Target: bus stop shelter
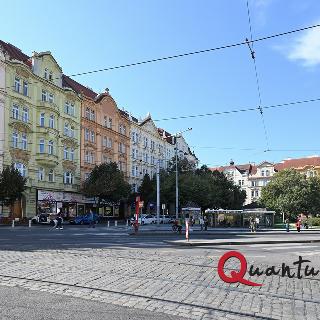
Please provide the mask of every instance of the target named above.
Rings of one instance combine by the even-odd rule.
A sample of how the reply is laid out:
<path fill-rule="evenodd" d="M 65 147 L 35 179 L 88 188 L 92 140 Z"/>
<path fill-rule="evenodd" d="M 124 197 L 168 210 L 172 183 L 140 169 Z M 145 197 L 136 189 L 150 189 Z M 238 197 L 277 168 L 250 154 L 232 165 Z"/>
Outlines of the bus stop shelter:
<path fill-rule="evenodd" d="M 212 227 L 249 227 L 249 219 L 251 218 L 255 219 L 258 218 L 259 222 L 259 226 L 265 228 L 270 228 L 274 226 L 274 221 L 275 211 L 267 211 L 262 209 L 260 210 L 227 210 L 221 209 L 215 210 L 211 209 L 207 209 L 205 212 L 208 218 L 209 224 Z"/>

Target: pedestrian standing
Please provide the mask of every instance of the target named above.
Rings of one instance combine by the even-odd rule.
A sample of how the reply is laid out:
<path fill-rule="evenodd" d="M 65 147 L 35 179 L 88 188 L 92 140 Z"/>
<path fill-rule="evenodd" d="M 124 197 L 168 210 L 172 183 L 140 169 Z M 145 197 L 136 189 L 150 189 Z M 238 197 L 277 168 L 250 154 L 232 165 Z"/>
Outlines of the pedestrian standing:
<path fill-rule="evenodd" d="M 207 230 L 208 224 L 208 220 L 207 216 L 204 216 L 204 226 L 206 232 Z"/>
<path fill-rule="evenodd" d="M 286 232 L 289 232 L 289 219 L 287 219 L 286 218 L 285 223 Z"/>
<path fill-rule="evenodd" d="M 298 232 L 300 232 L 301 228 L 301 221 L 299 218 L 298 221 L 296 223 L 296 227 Z"/>
<path fill-rule="evenodd" d="M 203 231 L 204 221 L 202 216 L 200 216 L 199 220 L 201 231 Z"/>

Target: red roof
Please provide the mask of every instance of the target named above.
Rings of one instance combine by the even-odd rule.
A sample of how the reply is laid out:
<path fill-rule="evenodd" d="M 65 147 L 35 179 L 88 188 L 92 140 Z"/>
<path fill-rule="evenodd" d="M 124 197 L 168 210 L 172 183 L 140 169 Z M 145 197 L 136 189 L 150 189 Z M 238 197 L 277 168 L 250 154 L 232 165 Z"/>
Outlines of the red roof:
<path fill-rule="evenodd" d="M 30 58 L 30 57 L 23 53 L 20 49 L 9 43 L 3 42 L 5 41 L 0 40 L 0 45 L 4 50 L 6 52 L 9 54 L 11 60 L 12 59 L 18 60 L 27 64 L 30 65 L 28 61 Z"/>
<path fill-rule="evenodd" d="M 83 94 L 83 95 L 92 99 L 95 99 L 97 95 L 94 91 L 86 87 L 67 76 L 63 74 L 62 79 L 62 83 L 63 87 L 69 87 L 75 91 L 75 92 Z"/>
<path fill-rule="evenodd" d="M 281 162 L 275 165 L 275 169 L 279 171 L 279 170 L 283 170 L 289 168 L 303 168 L 307 166 L 320 166 L 320 157 L 318 156 L 314 156 L 316 157 L 311 157 L 295 159 L 288 159 Z"/>

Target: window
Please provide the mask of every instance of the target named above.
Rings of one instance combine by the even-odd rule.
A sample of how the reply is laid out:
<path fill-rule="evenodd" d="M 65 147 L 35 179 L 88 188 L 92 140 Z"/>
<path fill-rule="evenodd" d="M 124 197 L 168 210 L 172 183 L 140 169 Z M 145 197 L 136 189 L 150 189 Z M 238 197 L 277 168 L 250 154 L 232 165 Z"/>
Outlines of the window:
<path fill-rule="evenodd" d="M 252 190 L 251 193 L 251 197 L 254 197 L 254 190 Z"/>
<path fill-rule="evenodd" d="M 122 124 L 119 124 L 119 133 L 123 134 L 122 133 Z"/>
<path fill-rule="evenodd" d="M 73 138 L 74 136 L 74 127 L 71 126 L 69 132 L 69 137 Z"/>
<path fill-rule="evenodd" d="M 19 77 L 15 77 L 14 84 L 14 89 L 16 92 L 20 92 L 20 79 Z"/>
<path fill-rule="evenodd" d="M 107 127 L 111 129 L 112 129 L 112 118 L 109 118 L 108 121 L 108 126 Z"/>
<path fill-rule="evenodd" d="M 151 150 L 154 150 L 155 148 L 155 142 L 153 141 L 151 141 Z"/>
<path fill-rule="evenodd" d="M 87 180 L 89 178 L 90 174 L 91 173 L 85 173 L 84 176 L 84 180 Z"/>
<path fill-rule="evenodd" d="M 95 142 L 95 132 L 93 131 L 91 131 L 91 142 Z"/>
<path fill-rule="evenodd" d="M 40 116 L 39 121 L 39 125 L 42 127 L 46 126 L 45 125 L 45 113 L 41 113 Z"/>
<path fill-rule="evenodd" d="M 26 166 L 22 163 L 14 163 L 14 168 L 20 172 L 21 176 L 25 177 L 26 175 Z"/>
<path fill-rule="evenodd" d="M 39 142 L 39 151 L 40 153 L 44 153 L 45 151 L 45 143 L 44 139 L 40 139 Z"/>
<path fill-rule="evenodd" d="M 133 165 L 132 170 L 132 176 L 135 177 L 135 167 Z"/>
<path fill-rule="evenodd" d="M 65 123 L 64 128 L 64 135 L 67 135 L 68 137 L 69 133 L 69 124 L 67 123 Z"/>
<path fill-rule="evenodd" d="M 55 125 L 54 124 L 54 116 L 52 113 L 49 118 L 49 127 L 53 129 L 54 129 Z"/>
<path fill-rule="evenodd" d="M 68 151 L 68 149 L 65 145 L 64 150 L 64 160 L 68 160 L 69 149 Z"/>
<path fill-rule="evenodd" d="M 266 176 L 270 176 L 270 171 L 268 170 L 266 170 Z"/>
<path fill-rule="evenodd" d="M 104 126 L 107 127 L 108 125 L 108 120 L 107 116 L 104 116 Z"/>
<path fill-rule="evenodd" d="M 64 183 L 67 184 L 73 184 L 73 174 L 70 172 L 64 172 Z"/>
<path fill-rule="evenodd" d="M 48 70 L 49 69 L 45 68 L 44 73 L 44 78 L 47 79 L 48 79 Z"/>
<path fill-rule="evenodd" d="M 15 130 L 15 132 L 13 132 L 12 137 L 12 147 L 14 148 L 18 148 L 18 134 Z"/>
<path fill-rule="evenodd" d="M 264 176 L 265 175 L 265 171 L 263 169 L 261 172 L 261 176 Z"/>
<path fill-rule="evenodd" d="M 91 109 L 90 110 L 90 120 L 95 121 L 95 111 Z"/>
<path fill-rule="evenodd" d="M 135 159 L 135 149 L 132 149 L 132 159 Z"/>
<path fill-rule="evenodd" d="M 13 105 L 12 110 L 12 115 L 13 119 L 19 119 L 19 107 L 17 105 Z"/>
<path fill-rule="evenodd" d="M 94 162 L 94 153 L 92 152 L 90 152 L 90 161 L 89 161 L 92 165 Z"/>
<path fill-rule="evenodd" d="M 49 103 L 53 103 L 54 101 L 54 95 L 51 93 L 50 92 L 49 97 L 48 99 Z"/>
<path fill-rule="evenodd" d="M 88 128 L 85 128 L 85 140 L 88 141 L 89 141 L 89 137 L 90 133 Z"/>
<path fill-rule="evenodd" d="M 110 138 L 108 138 L 108 142 L 107 146 L 108 148 L 112 148 L 112 139 Z"/>
<path fill-rule="evenodd" d="M 238 180 L 238 183 L 241 187 L 241 180 Z"/>
<path fill-rule="evenodd" d="M 42 101 L 44 101 L 44 102 L 48 100 L 48 95 L 47 91 L 43 90 L 42 91 Z"/>
<path fill-rule="evenodd" d="M 27 107 L 24 107 L 22 113 L 22 121 L 28 123 L 29 121 L 29 111 Z"/>
<path fill-rule="evenodd" d="M 255 192 L 255 196 L 258 197 L 259 195 L 259 191 L 257 189 Z"/>
<path fill-rule="evenodd" d="M 107 138 L 105 135 L 102 140 L 102 145 L 103 147 L 107 147 Z"/>
<path fill-rule="evenodd" d="M 70 160 L 73 161 L 74 161 L 74 150 L 72 147 L 70 150 Z"/>
<path fill-rule="evenodd" d="M 44 180 L 45 172 L 43 168 L 39 168 L 38 171 L 38 181 L 43 181 Z"/>
<path fill-rule="evenodd" d="M 27 137 L 26 133 L 22 133 L 21 140 L 21 147 L 23 150 L 27 150 Z"/>
<path fill-rule="evenodd" d="M 54 182 L 54 170 L 52 169 L 50 169 L 48 174 L 48 178 L 49 182 Z"/>
<path fill-rule="evenodd" d="M 70 106 L 69 114 L 72 116 L 76 115 L 75 114 L 75 108 L 73 103 L 71 103 Z"/>
<path fill-rule="evenodd" d="M 28 96 L 28 82 L 27 81 L 23 81 L 23 94 L 24 96 Z"/>
<path fill-rule="evenodd" d="M 89 121 L 90 117 L 90 108 L 87 107 L 85 112 L 85 116 Z"/>
<path fill-rule="evenodd" d="M 257 185 L 256 181 L 251 181 L 251 186 L 253 187 Z"/>
<path fill-rule="evenodd" d="M 65 102 L 64 111 L 65 113 L 70 115 L 73 116 L 74 116 L 75 112 L 74 105 L 73 103 L 69 103 L 68 101 Z"/>
<path fill-rule="evenodd" d="M 48 143 L 48 153 L 49 155 L 53 155 L 54 153 L 54 144 L 52 140 L 51 139 Z"/>
<path fill-rule="evenodd" d="M 53 73 L 54 72 L 50 71 L 49 76 L 49 81 L 52 81 L 53 79 Z"/>
<path fill-rule="evenodd" d="M 88 163 L 89 163 L 89 151 L 86 151 L 85 154 L 85 162 Z"/>

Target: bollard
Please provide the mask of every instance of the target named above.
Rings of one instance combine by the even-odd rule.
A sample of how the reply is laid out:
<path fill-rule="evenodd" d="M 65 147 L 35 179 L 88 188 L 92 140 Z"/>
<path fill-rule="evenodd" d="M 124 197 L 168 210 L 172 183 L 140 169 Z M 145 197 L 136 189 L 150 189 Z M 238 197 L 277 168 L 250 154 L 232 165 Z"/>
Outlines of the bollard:
<path fill-rule="evenodd" d="M 29 228 L 31 228 L 31 220 L 29 220 Z"/>
<path fill-rule="evenodd" d="M 107 226 L 109 229 L 110 225 L 110 221 L 107 222 Z"/>
<path fill-rule="evenodd" d="M 115 220 L 115 227 L 117 227 L 117 220 Z"/>
<path fill-rule="evenodd" d="M 12 220 L 12 228 L 16 227 L 15 226 L 15 220 Z"/>

